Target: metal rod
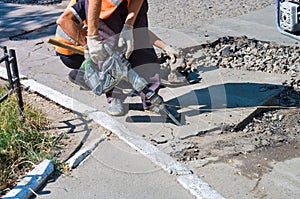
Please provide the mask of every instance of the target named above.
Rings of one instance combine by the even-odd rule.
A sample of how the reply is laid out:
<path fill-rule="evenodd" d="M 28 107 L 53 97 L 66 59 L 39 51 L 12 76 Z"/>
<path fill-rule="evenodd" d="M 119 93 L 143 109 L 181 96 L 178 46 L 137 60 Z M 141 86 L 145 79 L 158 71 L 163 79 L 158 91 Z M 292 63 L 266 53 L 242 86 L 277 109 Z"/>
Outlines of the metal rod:
<path fill-rule="evenodd" d="M 14 87 L 12 75 L 11 71 L 9 58 L 8 51 L 6 46 L 4 46 L 3 49 L 5 55 L 7 55 L 7 59 L 6 57 L 5 62 L 6 67 L 8 80 L 9 84 L 9 88 L 12 89 L 14 89 Z"/>
<path fill-rule="evenodd" d="M 3 95 L 0 99 L 0 103 L 7 99 L 9 95 L 9 93 L 7 93 Z"/>
<path fill-rule="evenodd" d="M 9 56 L 5 55 L 4 56 L 0 58 L 0 63 L 6 60 L 8 57 Z"/>
<path fill-rule="evenodd" d="M 0 98 L 0 103 L 7 99 L 9 95 L 13 92 L 13 89 L 10 89 L 9 91 Z"/>
<path fill-rule="evenodd" d="M 22 90 L 20 82 L 18 68 L 17 63 L 16 54 L 14 49 L 10 49 L 9 51 L 9 55 L 12 59 L 11 61 L 11 65 L 13 73 L 13 76 L 15 80 L 14 82 L 15 86 L 16 93 L 17 95 L 18 106 L 19 114 L 22 121 L 24 118 L 24 107 L 22 95 Z"/>

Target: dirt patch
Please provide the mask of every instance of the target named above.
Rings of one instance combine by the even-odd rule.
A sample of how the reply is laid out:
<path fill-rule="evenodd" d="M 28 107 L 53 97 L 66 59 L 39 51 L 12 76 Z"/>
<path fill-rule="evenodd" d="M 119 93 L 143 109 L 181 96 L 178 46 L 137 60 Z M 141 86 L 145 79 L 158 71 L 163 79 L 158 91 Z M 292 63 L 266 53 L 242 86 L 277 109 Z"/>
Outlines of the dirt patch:
<path fill-rule="evenodd" d="M 69 159 L 74 153 L 81 149 L 85 142 L 87 142 L 88 138 L 91 137 L 91 133 L 92 129 L 99 129 L 100 127 L 102 133 L 104 130 L 100 126 L 91 120 L 89 120 L 86 116 L 79 113 L 72 112 L 71 110 L 67 109 L 48 99 L 42 96 L 35 92 L 29 90 L 25 90 L 22 94 L 25 101 L 35 107 L 43 111 L 46 115 L 46 116 L 50 121 L 49 129 L 45 133 L 51 133 L 58 136 L 58 138 L 61 138 L 61 147 L 55 150 L 55 157 L 62 161 Z"/>
<path fill-rule="evenodd" d="M 236 159 L 241 161 L 244 163 L 238 166 L 238 167 L 244 175 L 251 179 L 256 179 L 260 177 L 266 173 L 272 171 L 272 168 L 271 163 L 276 162 L 282 162 L 285 160 L 291 159 L 293 158 L 300 157 L 300 152 L 299 148 L 300 146 L 300 142 L 295 142 L 297 143 L 290 143 L 275 147 L 270 147 L 266 149 L 261 149 L 254 152 L 249 153 L 238 156 Z M 231 158 L 227 158 L 223 161 L 230 162 Z"/>

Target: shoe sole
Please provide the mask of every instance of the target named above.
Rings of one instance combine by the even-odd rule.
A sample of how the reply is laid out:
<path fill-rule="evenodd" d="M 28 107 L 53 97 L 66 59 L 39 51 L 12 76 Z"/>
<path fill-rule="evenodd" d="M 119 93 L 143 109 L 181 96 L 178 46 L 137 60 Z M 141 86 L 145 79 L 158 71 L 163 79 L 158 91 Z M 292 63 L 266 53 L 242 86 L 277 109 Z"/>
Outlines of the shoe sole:
<path fill-rule="evenodd" d="M 108 114 L 112 116 L 120 116 L 124 115 L 123 111 L 122 113 L 113 112 L 107 111 Z"/>
<path fill-rule="evenodd" d="M 92 90 L 86 86 L 84 86 L 80 84 L 77 82 L 75 82 L 77 81 L 73 79 L 69 76 L 68 75 L 68 80 L 75 84 L 84 90 Z"/>

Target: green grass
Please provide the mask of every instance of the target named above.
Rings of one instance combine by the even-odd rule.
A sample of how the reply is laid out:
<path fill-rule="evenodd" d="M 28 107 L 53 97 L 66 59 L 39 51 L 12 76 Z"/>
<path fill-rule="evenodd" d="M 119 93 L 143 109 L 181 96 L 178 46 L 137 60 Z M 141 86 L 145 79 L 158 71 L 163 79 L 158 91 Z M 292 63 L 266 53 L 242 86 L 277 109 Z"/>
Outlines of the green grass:
<path fill-rule="evenodd" d="M 24 106 L 24 119 L 22 122 L 19 117 L 17 102 L 15 94 L 12 94 L 9 98 L 0 104 L 0 191 L 8 187 L 12 187 L 20 176 L 31 170 L 33 166 L 39 163 L 44 159 L 53 157 L 53 151 L 55 143 L 55 137 L 46 133 L 41 133 L 48 128 L 49 122 L 43 112 L 25 103 Z M 8 91 L 4 88 L 0 88 L 0 97 Z"/>

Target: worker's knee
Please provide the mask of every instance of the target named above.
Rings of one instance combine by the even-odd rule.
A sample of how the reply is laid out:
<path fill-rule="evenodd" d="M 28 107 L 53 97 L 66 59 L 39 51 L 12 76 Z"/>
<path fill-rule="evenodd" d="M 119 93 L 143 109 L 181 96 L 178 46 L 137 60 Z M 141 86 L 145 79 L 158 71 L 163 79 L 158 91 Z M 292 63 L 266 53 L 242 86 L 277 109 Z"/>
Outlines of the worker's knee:
<path fill-rule="evenodd" d="M 58 55 L 65 66 L 72 69 L 79 69 L 84 60 L 84 56 L 76 54 L 70 55 L 65 55 L 58 53 L 56 54 Z"/>

